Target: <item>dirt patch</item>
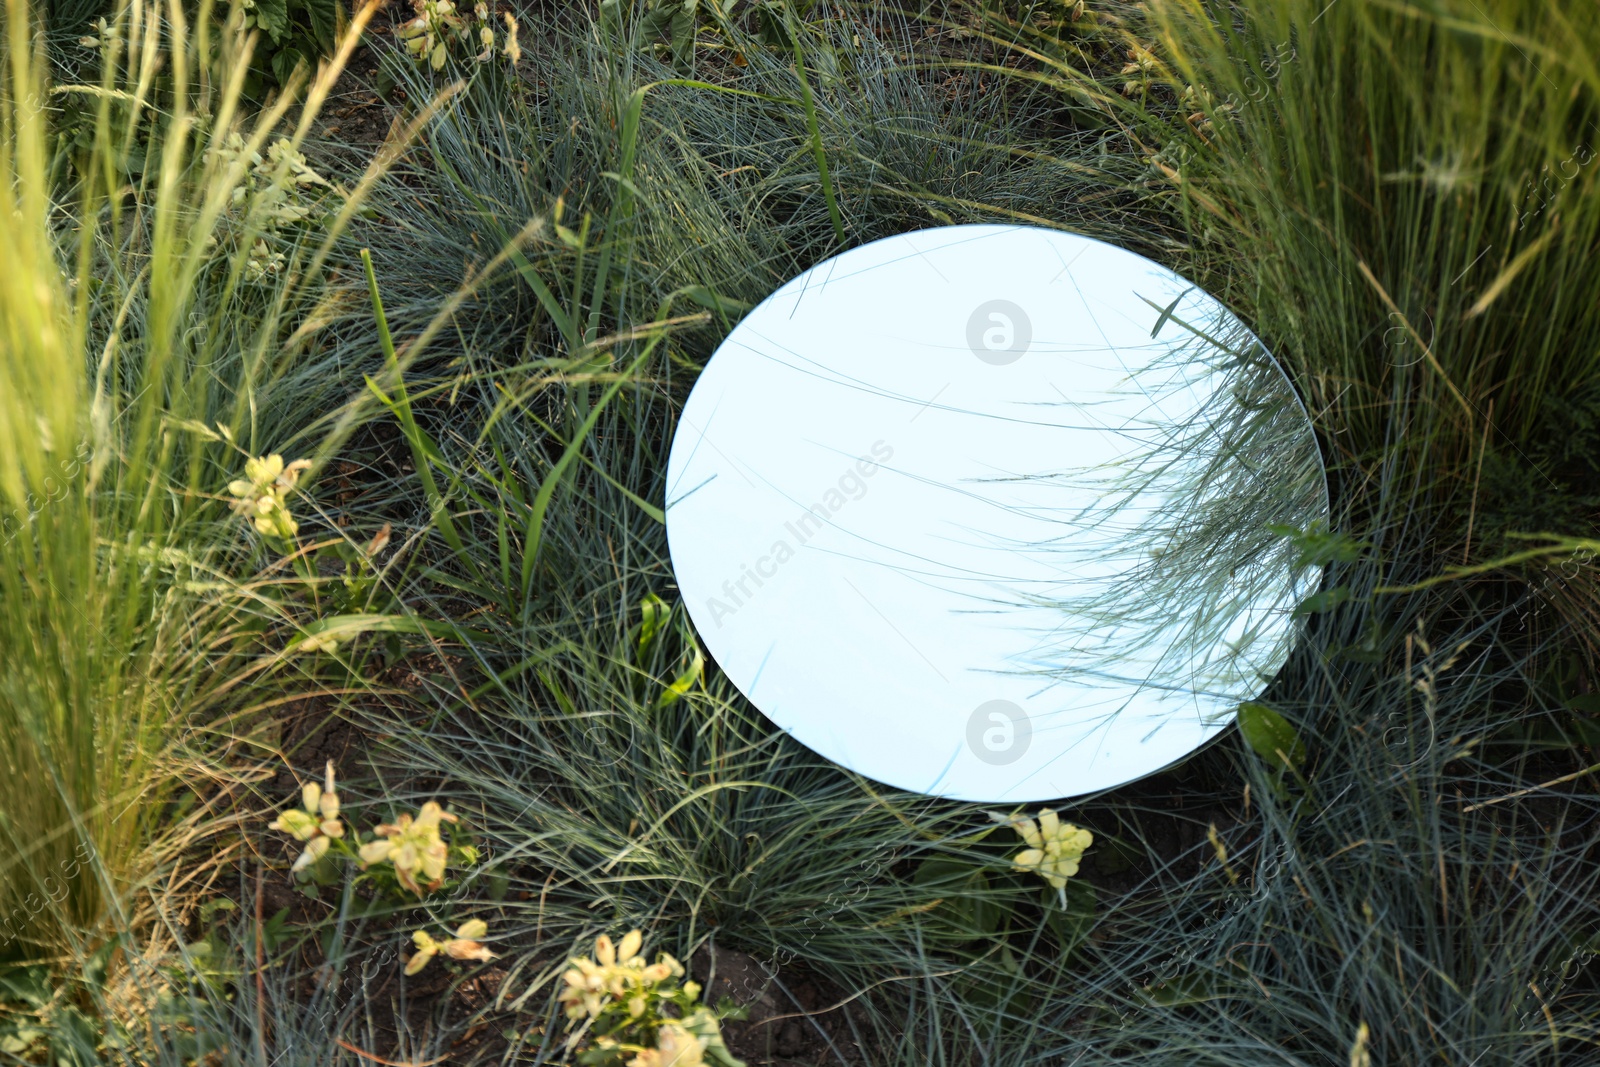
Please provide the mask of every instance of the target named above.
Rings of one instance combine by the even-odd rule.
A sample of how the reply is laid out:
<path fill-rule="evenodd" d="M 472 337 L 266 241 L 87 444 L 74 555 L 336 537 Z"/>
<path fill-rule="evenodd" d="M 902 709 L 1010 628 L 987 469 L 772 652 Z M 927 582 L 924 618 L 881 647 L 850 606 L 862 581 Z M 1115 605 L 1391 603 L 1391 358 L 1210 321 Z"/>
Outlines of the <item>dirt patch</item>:
<path fill-rule="evenodd" d="M 704 986 L 703 1001 L 716 1006 L 726 1000 L 742 1009 L 746 1018 L 723 1023 L 724 1039 L 732 1053 L 752 1067 L 819 1067 L 863 1064 L 869 1061 L 854 1039 L 843 1002 L 847 996 L 827 981 L 797 962 L 778 969 L 744 952 L 717 947 L 713 942 L 690 958 L 690 974 Z"/>

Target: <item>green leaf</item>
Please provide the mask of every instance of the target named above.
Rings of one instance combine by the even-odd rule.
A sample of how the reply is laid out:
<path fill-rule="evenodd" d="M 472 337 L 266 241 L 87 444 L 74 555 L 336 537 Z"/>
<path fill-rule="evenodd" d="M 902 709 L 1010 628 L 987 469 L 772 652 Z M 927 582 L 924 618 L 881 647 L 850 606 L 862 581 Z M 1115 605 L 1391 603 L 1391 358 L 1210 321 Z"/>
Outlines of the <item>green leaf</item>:
<path fill-rule="evenodd" d="M 1388 646 L 1389 636 L 1388 628 L 1378 617 L 1369 620 L 1357 642 L 1338 650 L 1337 657 L 1354 662 L 1371 663 L 1381 663 L 1385 657 L 1385 650 Z"/>
<path fill-rule="evenodd" d="M 92 953 L 83 965 L 83 974 L 86 980 L 92 983 L 103 985 L 113 956 L 124 948 L 123 938 L 119 936 L 108 939 L 104 944 Z"/>
<path fill-rule="evenodd" d="M 311 34 L 320 50 L 326 53 L 332 53 L 337 42 L 338 27 L 343 20 L 343 14 L 338 0 L 299 0 L 310 17 Z"/>
<path fill-rule="evenodd" d="M 1298 557 L 1294 565 L 1297 569 L 1334 563 L 1347 563 L 1355 561 L 1370 544 L 1366 542 L 1357 542 L 1345 534 L 1329 531 L 1321 523 L 1316 523 L 1304 530 L 1292 526 L 1272 524 L 1266 527 L 1270 532 L 1289 539 L 1291 543 L 1298 551 Z"/>
<path fill-rule="evenodd" d="M 273 952 L 289 937 L 288 927 L 291 908 L 285 907 L 278 911 L 261 925 L 261 939 L 266 952 Z"/>
<path fill-rule="evenodd" d="M 1158 983 L 1142 991 L 1141 998 L 1152 1006 L 1171 1007 L 1201 1003 L 1221 998 L 1210 976 L 1188 975 Z"/>
<path fill-rule="evenodd" d="M 1293 616 L 1298 617 L 1325 612 L 1352 599 L 1350 591 L 1346 586 L 1341 585 L 1323 591 L 1306 598 L 1294 609 Z"/>
<path fill-rule="evenodd" d="M 330 851 L 320 857 L 302 872 L 303 876 L 308 876 L 312 882 L 320 886 L 327 887 L 337 885 L 343 881 L 344 873 L 338 857 Z"/>
<path fill-rule="evenodd" d="M 459 637 L 460 631 L 451 623 L 426 620 L 415 616 L 405 615 L 363 614 L 334 615 L 307 625 L 300 631 L 300 636 L 290 647 L 295 648 L 309 638 L 344 641 L 366 633 L 410 634 L 419 635 L 425 634 L 445 639 Z"/>
<path fill-rule="evenodd" d="M 1600 714 L 1600 693 L 1585 693 L 1568 698 L 1566 702 L 1567 707 L 1573 710 L 1587 714 Z"/>
<path fill-rule="evenodd" d="M 202 905 L 199 910 L 199 918 L 202 926 L 209 925 L 218 912 L 232 912 L 237 910 L 238 906 L 233 900 L 223 897 L 208 902 Z"/>
<path fill-rule="evenodd" d="M 0 996 L 7 1000 L 18 1001 L 35 1009 L 44 1009 L 50 1002 L 54 992 L 50 973 L 46 968 L 39 966 L 9 968 L 0 973 Z"/>
<path fill-rule="evenodd" d="M 933 912 L 949 925 L 949 932 L 964 940 L 990 937 L 1000 928 L 1006 910 L 990 896 L 990 884 L 982 866 L 941 856 L 922 861 L 913 875 L 913 883 L 933 896 L 941 898 L 941 905 Z"/>
<path fill-rule="evenodd" d="M 281 44 L 289 30 L 288 0 L 257 0 L 255 10 L 256 25 L 266 31 L 274 44 Z"/>
<path fill-rule="evenodd" d="M 1246 701 L 1239 706 L 1238 721 L 1241 733 L 1251 749 L 1269 764 L 1291 768 L 1296 767 L 1304 760 L 1306 753 L 1304 745 L 1292 725 L 1279 713 L 1265 704 Z"/>
<path fill-rule="evenodd" d="M 664 708 L 688 693 L 694 684 L 701 679 L 704 671 L 704 654 L 696 647 L 690 666 L 669 686 L 664 690 L 657 702 L 657 708 Z"/>
<path fill-rule="evenodd" d="M 292 76 L 297 67 L 301 64 L 306 62 L 306 58 L 299 48 L 290 46 L 277 51 L 271 58 L 270 65 L 274 76 L 280 84 L 286 84 Z"/>
<path fill-rule="evenodd" d="M 1093 886 L 1078 879 L 1070 879 L 1065 887 L 1066 907 L 1062 908 L 1059 893 L 1047 885 L 1042 889 L 1041 902 L 1049 928 L 1055 935 L 1064 953 L 1070 953 L 1087 938 L 1096 921 L 1097 895 Z"/>
<path fill-rule="evenodd" d="M 788 46 L 789 41 L 783 4 L 777 0 L 767 0 L 756 7 L 757 31 L 763 44 L 772 49 L 780 49 Z"/>
<path fill-rule="evenodd" d="M 45 1031 L 39 1029 L 24 1027 L 0 1037 L 0 1052 L 12 1055 L 18 1055 L 26 1052 L 42 1039 L 47 1036 Z"/>
<path fill-rule="evenodd" d="M 617 1048 L 593 1047 L 580 1052 L 577 1057 L 577 1061 L 580 1067 L 623 1067 L 629 1057 L 627 1052 Z"/>
<path fill-rule="evenodd" d="M 1092 860 L 1094 872 L 1102 874 L 1118 874 L 1131 869 L 1134 864 L 1144 858 L 1144 853 L 1122 839 L 1096 833 L 1094 847 L 1085 857 Z"/>
<path fill-rule="evenodd" d="M 1593 748 L 1600 749 L 1600 724 L 1591 720 L 1579 718 L 1573 718 L 1570 723 L 1572 734 L 1577 743 Z"/>
<path fill-rule="evenodd" d="M 1025 1017 L 1033 1013 L 1034 998 L 1030 991 L 1028 978 L 1016 953 L 1009 944 L 1002 941 L 991 957 L 994 969 L 970 970 L 955 979 L 955 987 L 964 1001 L 985 1011 L 1011 1018 Z"/>
<path fill-rule="evenodd" d="M 690 285 L 676 291 L 704 309 L 714 312 L 729 315 L 741 314 L 751 307 L 750 303 L 722 296 L 706 286 L 700 285 Z"/>
<path fill-rule="evenodd" d="M 659 630 L 670 612 L 670 608 L 658 597 L 653 593 L 648 593 L 640 603 L 642 620 L 638 642 L 638 651 L 641 660 L 645 657 Z"/>
<path fill-rule="evenodd" d="M 687 71 L 692 68 L 697 24 L 693 3 L 685 3 L 673 16 L 670 23 L 670 50 L 674 67 L 680 71 Z"/>
<path fill-rule="evenodd" d="M 939 887 L 944 885 L 961 883 L 976 872 L 981 873 L 981 868 L 964 861 L 940 857 L 923 860 L 913 875 L 913 884 L 929 887 Z"/>

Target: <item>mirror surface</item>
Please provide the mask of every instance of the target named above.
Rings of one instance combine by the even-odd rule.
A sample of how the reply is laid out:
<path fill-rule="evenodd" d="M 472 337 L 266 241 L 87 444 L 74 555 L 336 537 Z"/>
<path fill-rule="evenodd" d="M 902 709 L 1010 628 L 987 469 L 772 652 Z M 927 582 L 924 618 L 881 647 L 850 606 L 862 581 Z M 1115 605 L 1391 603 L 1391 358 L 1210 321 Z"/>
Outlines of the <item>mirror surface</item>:
<path fill-rule="evenodd" d="M 1256 698 L 1287 658 L 1302 624 L 1293 611 L 1321 582 L 1275 526 L 1309 530 L 1328 520 L 1327 483 L 1309 418 L 1277 363 L 1225 306 L 1172 272 L 1130 252 L 1067 232 L 985 224 L 915 231 L 850 250 L 789 281 L 743 319 L 704 368 L 682 412 L 670 454 L 666 492 L 669 545 L 679 589 L 710 655 L 758 709 L 810 749 L 869 778 L 908 790 L 972 800 L 1020 802 L 1082 795 L 1146 775 L 1182 758 L 1230 723 L 1240 701 Z"/>

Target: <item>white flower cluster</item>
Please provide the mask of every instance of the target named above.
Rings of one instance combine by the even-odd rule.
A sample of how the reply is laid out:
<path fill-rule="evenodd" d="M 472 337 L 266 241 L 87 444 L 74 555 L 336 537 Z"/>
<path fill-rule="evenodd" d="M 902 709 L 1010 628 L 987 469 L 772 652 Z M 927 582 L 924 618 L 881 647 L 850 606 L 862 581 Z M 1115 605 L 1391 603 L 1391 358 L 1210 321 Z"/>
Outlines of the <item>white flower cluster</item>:
<path fill-rule="evenodd" d="M 465 18 L 453 0 L 413 0 L 415 17 L 395 29 L 408 51 L 420 62 L 427 62 L 435 71 L 443 68 L 456 43 L 474 42 L 482 49 L 474 58 L 479 63 L 489 62 L 496 54 L 499 41 L 488 3 L 481 0 L 473 7 L 471 19 Z M 518 40 L 519 24 L 509 12 L 502 12 L 505 29 L 504 43 L 497 50 L 514 66 L 520 62 L 521 48 Z"/>
<path fill-rule="evenodd" d="M 208 160 L 216 167 L 219 180 L 232 183 L 230 199 L 243 224 L 258 232 L 249 249 L 244 273 L 251 281 L 264 281 L 282 272 L 286 257 L 271 247 L 267 236 L 312 217 L 317 211 L 316 200 L 305 191 L 308 186 L 330 186 L 311 166 L 288 138 L 280 138 L 268 147 L 265 158 L 236 130 L 207 151 Z"/>

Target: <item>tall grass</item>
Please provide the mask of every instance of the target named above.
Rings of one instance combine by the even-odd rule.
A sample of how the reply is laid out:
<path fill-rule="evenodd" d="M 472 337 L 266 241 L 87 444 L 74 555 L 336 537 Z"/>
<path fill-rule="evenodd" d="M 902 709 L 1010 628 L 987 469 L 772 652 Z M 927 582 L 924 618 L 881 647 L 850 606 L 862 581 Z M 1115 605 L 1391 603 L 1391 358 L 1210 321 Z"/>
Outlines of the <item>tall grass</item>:
<path fill-rule="evenodd" d="M 1179 83 L 1198 89 L 1162 136 L 1165 173 L 1218 284 L 1228 285 L 1275 349 L 1289 360 L 1303 393 L 1323 415 L 1322 430 L 1345 492 L 1360 494 L 1388 455 L 1397 411 L 1406 417 L 1399 447 L 1419 481 L 1417 505 L 1444 508 L 1452 516 L 1432 548 L 1441 567 L 1495 559 L 1527 546 L 1508 534 L 1589 532 L 1600 513 L 1589 429 L 1600 410 L 1599 312 L 1588 296 L 1600 281 L 1593 250 L 1600 235 L 1595 159 L 1600 128 L 1600 18 L 1592 8 L 1513 3 L 1366 4 L 1244 3 L 1231 18 L 1212 18 L 1199 4 L 1159 4 L 1153 29 Z M 1518 568 L 1530 596 L 1578 626 L 1572 640 L 1593 674 L 1596 572 L 1587 557 L 1567 560 L 1560 580 Z"/>
<path fill-rule="evenodd" d="M 827 198 L 831 189 L 848 244 L 931 225 L 971 221 L 1031 221 L 1104 236 L 1136 234 L 1140 247 L 1159 247 L 1172 233 L 1129 224 L 1138 195 L 1125 184 L 1139 169 L 1117 151 L 1118 131 L 1074 129 L 1070 109 L 1046 93 L 1002 94 L 945 70 L 922 70 L 910 57 L 927 25 L 891 9 L 851 6 L 796 26 L 813 97 L 808 109 L 791 45 L 770 46 L 743 22 L 728 26 L 729 37 L 699 50 L 691 76 L 623 43 L 577 10 L 530 15 L 524 70 L 537 70 L 536 84 L 485 69 L 424 134 L 428 158 L 400 168 L 392 212 L 366 233 L 397 324 L 417 322 L 474 262 L 480 265 L 530 218 L 549 223 L 525 254 L 562 306 L 580 305 L 580 319 L 598 311 L 607 330 L 622 329 L 653 317 L 662 300 L 679 288 L 751 304 L 796 273 L 840 249 Z M 515 360 L 552 335 L 553 325 L 524 271 L 520 279 L 489 288 L 438 357 L 465 349 Z M 385 59 L 411 98 L 426 97 L 440 82 L 397 55 Z M 632 97 L 650 85 L 640 100 L 629 182 L 617 182 Z M 720 309 L 709 331 L 690 330 L 696 351 L 707 352 L 732 322 Z M 556 222 L 577 234 L 588 219 L 585 260 L 557 236 Z M 950 37 L 945 46 L 970 52 L 978 43 Z M 596 281 L 610 301 L 595 309 Z M 594 274 L 602 260 L 611 264 L 603 280 Z"/>
<path fill-rule="evenodd" d="M 8 267 L 0 293 L 4 306 L 3 415 L 7 464 L 0 479 L 7 520 L 0 593 L 4 613 L 5 797 L 1 804 L 8 851 L 15 857 L 0 886 L 8 922 L 7 953 L 51 956 L 116 916 L 139 862 L 141 823 L 159 777 L 155 770 L 179 679 L 164 678 L 162 621 L 178 622 L 182 614 L 167 615 L 174 564 L 158 558 L 172 517 L 160 496 L 168 487 L 148 478 L 160 387 L 123 411 L 117 345 L 90 356 L 89 304 L 97 296 L 92 229 L 83 229 L 77 247 L 63 247 L 53 226 L 55 178 L 45 108 L 47 91 L 24 6 L 8 4 L 8 40 L 0 179 L 1 242 Z M 158 300 L 175 279 L 164 273 L 152 286 Z M 124 537 L 107 512 L 134 521 Z M 107 199 L 101 191 L 89 206 L 91 218 Z M 148 581 L 152 571 L 165 572 L 166 582 Z"/>
<path fill-rule="evenodd" d="M 1532 497 L 1571 494 L 1534 456 L 1572 408 L 1592 409 L 1600 362 L 1594 343 L 1600 312 L 1588 296 L 1600 281 L 1593 250 L 1600 237 L 1600 198 L 1595 197 L 1600 78 L 1600 19 L 1592 8 L 1539 3 L 1321 4 L 1310 1 L 1245 2 L 1214 12 L 1186 0 L 1155 5 L 1155 31 L 1180 85 L 1192 86 L 1190 133 L 1169 136 L 1163 151 L 1190 225 L 1272 345 L 1290 360 L 1315 407 L 1326 412 L 1325 433 L 1336 452 L 1353 457 L 1379 454 L 1396 396 L 1414 398 L 1407 436 L 1432 469 L 1433 490 L 1456 501 L 1464 519 L 1451 548 L 1471 554 L 1470 516 L 1512 511 L 1479 475 L 1484 451 L 1515 470 Z M 1480 525 L 1476 548 L 1494 550 Z"/>
<path fill-rule="evenodd" d="M 276 225 L 270 198 L 255 195 L 249 159 L 222 150 L 234 135 L 265 155 L 290 100 L 257 117 L 241 113 L 239 85 L 250 41 L 234 27 L 216 41 L 207 4 L 191 32 L 182 5 L 127 4 L 101 42 L 100 83 L 51 85 L 30 7 L 8 0 L 0 127 L 0 466 L 0 825 L 8 861 L 0 871 L 0 955 L 9 960 L 70 965 L 127 940 L 156 907 L 146 880 L 177 845 L 160 818 L 182 775 L 202 809 L 215 798 L 199 765 L 250 749 L 250 708 L 306 681 L 282 644 L 315 605 L 281 552 L 228 511 L 225 487 L 251 455 L 313 449 L 293 390 L 282 386 L 299 354 L 316 345 L 322 263 L 358 196 L 328 196 L 329 225 L 311 235 Z M 337 73 L 331 66 L 309 84 L 309 116 Z"/>

